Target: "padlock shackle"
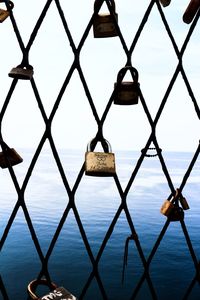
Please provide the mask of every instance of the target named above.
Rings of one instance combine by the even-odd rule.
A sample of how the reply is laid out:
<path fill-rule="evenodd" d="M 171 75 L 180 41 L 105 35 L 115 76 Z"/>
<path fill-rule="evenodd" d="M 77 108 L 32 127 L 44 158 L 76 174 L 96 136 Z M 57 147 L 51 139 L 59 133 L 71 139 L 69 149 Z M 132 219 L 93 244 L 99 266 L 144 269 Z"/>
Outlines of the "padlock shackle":
<path fill-rule="evenodd" d="M 122 68 L 118 73 L 117 78 L 117 82 L 121 82 L 123 79 L 127 71 L 129 70 L 133 78 L 133 81 L 137 83 L 138 81 L 138 72 L 134 67 L 130 66 L 126 66 Z"/>
<path fill-rule="evenodd" d="M 106 151 L 104 150 L 105 154 L 106 153 L 112 152 L 111 144 L 105 139 L 101 140 L 102 141 L 97 141 L 96 138 L 94 138 L 88 142 L 87 147 L 87 152 L 92 152 L 92 144 L 95 143 L 101 142 L 103 149 L 107 149 Z"/>
<path fill-rule="evenodd" d="M 114 0 L 109 0 L 109 2 L 110 2 L 113 9 L 114 13 L 116 12 L 116 8 Z M 95 0 L 94 5 L 94 10 L 95 12 L 98 8 L 98 1 L 100 0 Z M 102 4 L 103 6 L 103 3 Z"/>
<path fill-rule="evenodd" d="M 35 293 L 36 288 L 40 285 L 44 285 L 48 287 L 49 287 L 49 289 L 53 290 L 57 288 L 57 285 L 56 284 L 52 282 L 50 283 L 45 279 L 35 279 L 29 283 L 27 289 L 28 293 L 31 298 L 31 299 L 36 300 L 40 299 L 39 298 Z"/>

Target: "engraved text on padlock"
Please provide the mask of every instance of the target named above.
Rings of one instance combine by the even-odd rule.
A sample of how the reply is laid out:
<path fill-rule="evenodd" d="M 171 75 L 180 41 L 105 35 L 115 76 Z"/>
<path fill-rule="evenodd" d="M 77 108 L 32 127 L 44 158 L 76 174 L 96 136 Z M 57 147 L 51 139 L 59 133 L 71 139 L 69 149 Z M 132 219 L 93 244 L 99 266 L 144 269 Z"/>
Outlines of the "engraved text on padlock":
<path fill-rule="evenodd" d="M 111 176 L 115 174 L 115 160 L 114 153 L 94 152 L 86 152 L 85 159 L 85 173 L 86 175 L 95 176 Z"/>
<path fill-rule="evenodd" d="M 53 291 L 46 295 L 38 299 L 39 300 L 77 300 L 77 298 L 64 288 L 62 287 L 58 287 L 60 288 L 57 288 Z"/>

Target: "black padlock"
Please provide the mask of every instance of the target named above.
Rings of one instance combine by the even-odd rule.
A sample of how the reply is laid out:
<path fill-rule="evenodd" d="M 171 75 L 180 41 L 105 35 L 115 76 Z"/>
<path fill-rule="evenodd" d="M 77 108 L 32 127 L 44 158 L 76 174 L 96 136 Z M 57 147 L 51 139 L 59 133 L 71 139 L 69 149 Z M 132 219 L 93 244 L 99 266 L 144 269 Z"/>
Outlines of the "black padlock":
<path fill-rule="evenodd" d="M 116 93 L 114 99 L 114 104 L 121 105 L 127 105 L 138 104 L 139 93 L 138 88 L 139 88 L 138 77 L 138 73 L 136 69 L 131 66 L 126 66 L 120 70 L 117 77 L 117 81 L 114 85 L 115 90 L 116 88 Z M 125 75 L 127 71 L 130 71 L 133 78 L 133 81 L 122 81 L 122 80 Z"/>
<path fill-rule="evenodd" d="M 118 34 L 113 18 L 115 18 L 116 22 L 118 22 L 118 15 L 115 10 L 115 4 L 114 0 L 110 0 L 111 5 L 112 5 L 114 16 L 109 13 L 105 14 L 98 14 L 94 17 L 93 28 L 94 37 L 96 38 L 100 38 L 113 37 L 117 36 Z M 96 10 L 98 4 L 98 0 L 95 0 L 94 6 L 94 10 Z"/>
<path fill-rule="evenodd" d="M 26 80 L 30 80 L 32 78 L 33 74 L 33 67 L 30 65 L 23 67 L 25 66 L 19 65 L 17 67 L 13 68 L 12 69 L 9 73 L 8 76 L 12 78 Z"/>
<path fill-rule="evenodd" d="M 50 285 L 46 279 L 42 279 L 38 280 L 37 279 L 30 282 L 27 289 L 28 291 L 28 293 L 31 299 L 36 300 L 78 300 L 78 298 L 77 298 L 69 292 L 69 291 L 62 287 L 57 287 L 55 283 L 51 282 Z M 40 285 L 43 285 L 48 286 L 48 287 L 51 291 L 47 294 L 43 296 L 39 297 L 35 294 L 35 292 L 36 288 Z"/>
<path fill-rule="evenodd" d="M 184 212 L 182 208 L 180 207 L 174 207 L 170 213 L 168 217 L 170 221 L 180 221 L 184 219 Z"/>
<path fill-rule="evenodd" d="M 0 152 L 0 167 L 3 168 L 8 168 L 10 164 L 10 166 L 12 166 L 16 165 L 22 162 L 23 160 L 19 154 L 18 154 L 14 148 L 8 148 L 8 147 L 2 152 Z"/>

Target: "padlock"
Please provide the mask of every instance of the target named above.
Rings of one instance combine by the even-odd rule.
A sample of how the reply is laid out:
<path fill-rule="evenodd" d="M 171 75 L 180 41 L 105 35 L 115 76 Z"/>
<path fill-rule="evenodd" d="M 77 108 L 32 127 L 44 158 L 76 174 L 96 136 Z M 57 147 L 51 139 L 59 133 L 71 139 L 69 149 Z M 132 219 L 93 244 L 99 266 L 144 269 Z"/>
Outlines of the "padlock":
<path fill-rule="evenodd" d="M 170 221 L 179 221 L 184 219 L 184 212 L 182 208 L 180 207 L 174 207 L 170 213 L 168 217 Z"/>
<path fill-rule="evenodd" d="M 7 148 L 2 152 L 0 152 L 0 167 L 3 168 L 8 168 L 9 165 L 12 166 L 16 165 L 22 162 L 23 160 L 19 154 L 18 154 L 14 148 Z"/>
<path fill-rule="evenodd" d="M 0 9 L 0 23 L 2 23 L 10 14 L 9 10 Z M 9 1 L 8 4 L 9 4 L 9 8 L 10 10 L 13 9 L 14 5 L 12 1 Z M 5 1 L 0 1 L 0 2 L 4 2 Z"/>
<path fill-rule="evenodd" d="M 160 210 L 160 212 L 164 215 L 168 217 L 174 208 L 174 205 L 171 201 L 167 200 L 163 203 L 163 204 Z"/>
<path fill-rule="evenodd" d="M 179 199 L 181 205 L 183 209 L 183 210 L 187 210 L 190 209 L 190 208 L 186 199 L 186 198 L 181 195 Z"/>
<path fill-rule="evenodd" d="M 32 78 L 33 74 L 33 67 L 30 65 L 29 65 L 25 67 L 24 67 L 20 65 L 16 67 L 11 70 L 8 75 L 9 75 L 9 77 L 17 79 L 30 80 Z"/>
<path fill-rule="evenodd" d="M 78 300 L 78 298 L 77 298 L 69 292 L 69 291 L 62 287 L 57 287 L 54 282 L 53 284 L 52 281 L 50 285 L 47 281 L 48 280 L 42 279 L 38 280 L 36 279 L 29 283 L 27 290 L 29 295 L 31 299 L 36 300 L 48 300 L 52 299 L 57 300 Z M 36 288 L 40 285 L 43 285 L 48 286 L 48 287 L 51 291 L 47 294 L 41 297 L 38 297 L 35 293 Z"/>
<path fill-rule="evenodd" d="M 115 18 L 116 22 L 118 22 L 118 15 L 115 10 L 115 4 L 114 0 L 110 0 L 110 2 L 112 6 L 114 15 L 109 14 L 111 13 L 105 14 L 98 14 L 94 17 L 93 28 L 94 37 L 96 38 L 100 38 L 113 37 L 117 36 L 118 34 L 115 23 L 113 18 Z M 98 0 L 95 0 L 94 6 L 94 10 L 96 10 L 98 4 Z"/>
<path fill-rule="evenodd" d="M 170 4 L 171 0 L 160 0 L 160 2 L 164 8 L 165 7 L 168 6 Z"/>
<path fill-rule="evenodd" d="M 185 11 L 183 15 L 183 21 L 188 24 L 191 23 L 196 14 L 200 7 L 200 1 L 198 0 L 191 0 Z"/>
<path fill-rule="evenodd" d="M 130 66 L 126 66 L 120 70 L 117 77 L 117 81 L 114 85 L 114 89 L 115 87 L 117 89 L 116 94 L 114 98 L 114 104 L 121 105 L 127 105 L 138 104 L 138 100 L 139 96 L 138 89 L 139 85 L 138 80 L 138 73 L 136 69 Z M 130 69 L 131 74 L 133 77 L 133 81 L 122 81 L 123 78 L 128 69 L 129 71 Z"/>
<path fill-rule="evenodd" d="M 104 140 L 105 144 L 107 145 L 108 151 L 109 152 L 93 152 L 92 153 L 91 148 L 92 141 L 88 143 L 87 148 L 87 150 L 85 154 L 85 174 L 90 176 L 94 176 L 105 177 L 112 176 L 116 173 L 115 166 L 115 157 L 114 153 L 111 152 L 111 147 L 110 143 L 106 140 Z"/>
<path fill-rule="evenodd" d="M 10 15 L 9 11 L 1 9 L 0 10 L 0 23 L 1 23 Z"/>

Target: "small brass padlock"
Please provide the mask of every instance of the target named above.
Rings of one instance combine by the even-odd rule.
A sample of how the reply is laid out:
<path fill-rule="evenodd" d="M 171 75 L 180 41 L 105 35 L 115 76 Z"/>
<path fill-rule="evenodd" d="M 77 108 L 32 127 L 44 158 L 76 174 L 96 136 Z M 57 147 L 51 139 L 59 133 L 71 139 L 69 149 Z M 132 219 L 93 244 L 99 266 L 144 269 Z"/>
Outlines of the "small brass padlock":
<path fill-rule="evenodd" d="M 25 67 L 24 67 L 20 65 L 16 67 L 11 70 L 8 75 L 9 75 L 9 77 L 17 79 L 30 80 L 32 78 L 33 74 L 33 67 L 30 65 L 29 65 Z"/>
<path fill-rule="evenodd" d="M 10 14 L 9 10 L 0 9 L 0 23 L 2 23 Z M 7 2 L 9 3 L 9 8 L 12 9 L 13 9 L 14 5 L 12 1 Z M 0 1 L 0 2 L 4 2 L 5 1 Z"/>
<path fill-rule="evenodd" d="M 52 299 L 57 300 L 78 300 L 78 298 L 77 298 L 69 292 L 69 291 L 62 287 L 58 287 L 53 283 L 49 284 L 46 279 L 41 279 L 39 280 L 33 280 L 33 281 L 29 283 L 27 290 L 29 295 L 31 299 L 36 300 L 48 300 Z M 41 297 L 38 297 L 35 293 L 36 288 L 40 285 L 43 285 L 48 286 L 48 287 L 51 291 L 47 294 Z"/>
<path fill-rule="evenodd" d="M 90 176 L 94 176 L 105 177 L 112 176 L 116 173 L 115 166 L 115 157 L 114 153 L 111 152 L 111 147 L 108 141 L 104 140 L 108 148 L 108 152 L 93 152 L 92 153 L 91 148 L 92 141 L 88 143 L 87 148 L 87 150 L 85 154 L 85 174 Z"/>
<path fill-rule="evenodd" d="M 186 198 L 181 195 L 179 199 L 181 205 L 184 210 L 186 210 L 190 209 L 190 208 L 186 199 Z"/>
<path fill-rule="evenodd" d="M 0 167 L 3 168 L 8 168 L 9 165 L 13 166 L 18 164 L 22 162 L 23 160 L 19 154 L 15 151 L 16 150 L 12 148 L 8 148 L 2 152 L 0 152 Z"/>
<path fill-rule="evenodd" d="M 174 205 L 171 201 L 167 200 L 163 203 L 163 204 L 160 210 L 160 212 L 164 215 L 168 217 L 174 208 Z"/>
<path fill-rule="evenodd" d="M 114 0 L 110 0 L 110 2 L 112 6 L 114 15 L 108 14 L 97 14 L 94 19 L 93 26 L 93 30 L 94 36 L 95 38 L 99 38 L 114 37 L 118 35 L 118 32 L 117 32 L 115 23 L 113 19 L 114 17 L 117 23 L 118 21 L 118 15 L 115 10 L 115 4 Z M 98 2 L 98 0 L 95 0 L 94 6 L 94 10 L 96 10 Z"/>
<path fill-rule="evenodd" d="M 2 23 L 9 15 L 9 11 L 1 9 L 0 10 L 0 23 Z"/>
<path fill-rule="evenodd" d="M 168 6 L 170 4 L 171 0 L 160 0 L 160 2 L 163 6 L 164 7 Z"/>
<path fill-rule="evenodd" d="M 114 98 L 114 104 L 121 105 L 127 105 L 138 104 L 138 100 L 139 96 L 138 89 L 139 85 L 138 80 L 138 73 L 136 69 L 130 66 L 126 66 L 120 70 L 117 77 L 117 81 L 114 85 L 114 88 L 117 88 L 116 95 Z M 130 71 L 133 78 L 133 81 L 122 81 L 123 78 L 128 70 Z"/>

